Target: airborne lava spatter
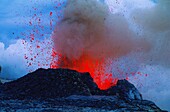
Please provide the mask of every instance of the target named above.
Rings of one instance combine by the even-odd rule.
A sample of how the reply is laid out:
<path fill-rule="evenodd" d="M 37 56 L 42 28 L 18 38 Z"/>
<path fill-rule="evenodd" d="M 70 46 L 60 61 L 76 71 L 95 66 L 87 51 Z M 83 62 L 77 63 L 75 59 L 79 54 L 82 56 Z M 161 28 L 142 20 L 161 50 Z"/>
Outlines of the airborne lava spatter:
<path fill-rule="evenodd" d="M 118 77 L 112 77 L 112 71 L 107 69 L 108 63 L 108 59 L 114 60 L 114 59 L 125 56 L 140 49 L 147 51 L 148 47 L 148 43 L 144 40 L 135 37 L 137 36 L 129 27 L 127 22 L 123 15 L 119 15 L 117 14 L 113 15 L 109 10 L 108 6 L 104 3 L 99 2 L 96 0 L 69 0 L 64 10 L 64 14 L 63 16 L 56 26 L 53 32 L 52 37 L 54 44 L 54 49 L 56 52 L 53 51 L 52 56 L 59 58 L 57 59 L 54 58 L 51 64 L 52 68 L 58 67 L 74 69 L 80 72 L 89 72 L 100 89 L 106 89 L 116 84 Z"/>
<path fill-rule="evenodd" d="M 51 68 L 59 68 L 59 67 L 63 68 L 67 68 L 79 71 L 80 72 L 89 72 L 94 80 L 94 81 L 102 91 L 103 90 L 110 88 L 112 86 L 116 85 L 118 80 L 117 78 L 113 78 L 111 72 L 110 74 L 106 74 L 105 71 L 105 60 L 103 59 L 98 60 L 88 56 L 88 54 L 86 54 L 82 55 L 79 59 L 70 59 L 58 53 L 53 50 L 52 55 L 53 59 L 51 63 Z M 58 60 L 56 60 L 56 57 L 58 57 Z"/>
<path fill-rule="evenodd" d="M 48 43 L 46 39 L 42 44 L 36 37 L 40 34 L 43 38 L 45 34 L 41 34 L 39 30 L 43 31 L 45 26 L 41 25 L 43 20 L 42 15 L 34 14 L 34 18 L 29 21 L 29 25 L 33 27 L 33 32 L 30 32 L 29 40 L 31 44 L 30 49 L 30 56 L 25 55 L 29 67 L 38 63 L 38 67 L 44 67 L 48 68 L 49 66 L 52 68 L 67 68 L 74 69 L 80 72 L 89 72 L 100 89 L 106 89 L 116 84 L 118 79 L 115 75 L 113 76 L 112 71 L 107 69 L 109 65 L 108 60 L 109 59 L 113 60 L 122 56 L 125 56 L 130 53 L 134 51 L 143 45 L 147 46 L 144 41 L 142 42 L 131 37 L 137 36 L 129 29 L 127 22 L 122 15 L 113 15 L 109 12 L 109 8 L 103 3 L 98 2 L 95 0 L 69 0 L 64 10 L 64 18 L 61 13 L 56 19 L 60 21 L 56 25 L 54 32 L 53 30 L 54 20 L 55 19 L 51 18 L 57 14 L 51 11 L 48 14 L 50 20 L 48 23 L 50 26 L 50 30 L 53 31 L 52 37 L 54 44 L 53 49 L 52 47 L 47 48 L 43 48 L 44 43 L 48 46 L 52 46 L 53 43 Z M 46 62 L 39 61 L 38 58 L 45 55 L 49 56 Z M 122 70 L 118 70 L 119 74 L 116 76 L 123 74 Z M 37 53 L 33 53 L 34 46 Z M 38 24 L 38 28 L 33 25 L 36 23 Z M 61 7 L 60 3 L 57 7 Z M 36 45 L 32 44 L 36 42 Z M 50 53 L 52 48 L 52 54 Z M 44 51 L 48 50 L 48 53 Z M 49 59 L 51 62 L 49 65 Z M 33 10 L 37 10 L 37 8 Z"/>

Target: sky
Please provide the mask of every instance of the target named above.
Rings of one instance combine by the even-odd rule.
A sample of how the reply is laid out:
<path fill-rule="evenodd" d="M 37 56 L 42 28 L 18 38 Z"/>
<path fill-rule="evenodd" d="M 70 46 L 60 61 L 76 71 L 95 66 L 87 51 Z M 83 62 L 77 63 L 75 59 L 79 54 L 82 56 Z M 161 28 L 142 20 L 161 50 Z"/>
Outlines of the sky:
<path fill-rule="evenodd" d="M 7 0 L 1 0 L 0 3 L 0 9 L 1 7 L 0 16 L 0 28 L 1 32 L 0 37 L 1 35 L 0 41 L 4 42 L 7 47 L 14 41 L 17 37 L 22 38 L 21 32 L 26 32 L 29 30 L 33 29 L 33 27 L 29 26 L 29 21 L 33 20 L 34 14 L 38 14 L 36 16 L 42 19 L 41 24 L 43 26 L 46 28 L 44 32 L 47 34 L 51 34 L 50 26 L 49 21 L 50 19 L 54 19 L 56 21 L 57 18 L 55 13 L 54 16 L 50 17 L 49 15 L 51 11 L 56 13 L 56 9 L 57 11 L 55 4 L 57 4 L 58 3 L 54 0 L 42 0 L 44 1 L 32 0 L 24 1 L 24 2 L 21 0 L 15 0 L 11 1 Z M 32 23 L 34 24 L 34 28 L 37 24 L 37 23 Z M 6 41 L 7 37 L 10 40 Z"/>
<path fill-rule="evenodd" d="M 0 14 L 0 55 L 1 59 L 0 62 L 3 69 L 1 75 L 1 77 L 5 78 L 14 79 L 18 78 L 24 75 L 29 72 L 41 67 L 48 68 L 50 67 L 51 50 L 52 44 L 51 45 L 50 35 L 51 35 L 56 23 L 57 22 L 59 17 L 62 16 L 61 12 L 61 8 L 65 5 L 60 5 L 60 3 L 64 4 L 64 0 L 45 0 L 41 1 L 35 0 L 28 0 L 23 2 L 23 0 L 15 0 L 11 1 L 5 0 L 1 0 L 0 3 L 0 9 L 1 7 Z M 40 64 L 40 60 L 42 64 Z M 14 71 L 15 75 L 13 73 Z"/>
<path fill-rule="evenodd" d="M 53 44 L 51 38 L 58 21 L 62 18 L 63 14 L 63 6 L 64 8 L 67 0 L 45 0 L 41 1 L 37 0 L 29 0 L 25 1 L 21 0 L 0 0 L 0 62 L 0 66 L 2 66 L 2 70 L 1 77 L 9 79 L 15 79 L 25 75 L 29 72 L 33 71 L 41 67 L 45 68 L 49 68 L 52 60 L 52 56 L 51 56 Z M 165 60 L 167 63 L 161 58 L 158 56 L 152 60 L 163 60 L 163 61 L 153 61 L 156 63 L 146 62 L 148 61 L 139 64 L 135 61 L 132 61 L 135 55 L 129 54 L 130 55 L 119 58 L 120 61 L 113 63 L 122 70 L 127 71 L 129 70 L 124 66 L 128 65 L 132 70 L 137 70 L 135 77 L 129 77 L 129 81 L 133 83 L 139 90 L 143 95 L 144 99 L 148 99 L 155 102 L 155 103 L 162 108 L 170 111 L 170 80 L 169 82 L 170 74 L 170 70 L 169 61 Z M 147 15 L 146 12 L 152 11 L 157 4 L 163 0 L 114 0 L 98 0 L 99 2 L 106 3 L 109 7 L 110 11 L 113 15 L 118 14 L 123 14 L 128 23 L 129 28 L 140 35 L 144 35 L 148 38 L 146 35 L 153 36 L 158 35 L 162 36 L 170 34 L 168 33 L 164 33 L 169 31 L 169 24 L 165 27 L 166 31 L 163 31 L 158 28 L 156 29 L 152 28 L 154 24 L 147 24 L 146 25 L 147 21 L 143 21 L 146 19 L 150 20 L 154 17 L 159 19 L 155 13 L 155 15 L 144 17 Z M 150 38 L 151 42 L 155 42 L 162 39 L 154 37 L 157 39 Z M 151 55 L 157 55 L 156 53 L 147 54 L 147 59 L 154 56 Z M 165 52 L 170 49 L 165 46 L 161 51 Z M 132 19 L 132 15 L 137 18 L 139 18 L 137 22 Z M 141 16 L 137 14 L 139 12 L 144 15 L 142 20 L 140 20 Z M 157 8 L 159 14 L 164 9 Z M 161 15 L 168 19 L 169 15 Z M 113 68 L 115 75 L 119 73 Z M 170 54 L 165 53 L 165 59 Z M 139 22 L 141 25 L 137 26 Z M 154 33 L 160 31 L 160 33 Z M 136 63 L 138 67 L 136 69 Z M 164 24 L 160 23 L 159 25 Z M 159 41 L 158 44 L 159 47 Z"/>

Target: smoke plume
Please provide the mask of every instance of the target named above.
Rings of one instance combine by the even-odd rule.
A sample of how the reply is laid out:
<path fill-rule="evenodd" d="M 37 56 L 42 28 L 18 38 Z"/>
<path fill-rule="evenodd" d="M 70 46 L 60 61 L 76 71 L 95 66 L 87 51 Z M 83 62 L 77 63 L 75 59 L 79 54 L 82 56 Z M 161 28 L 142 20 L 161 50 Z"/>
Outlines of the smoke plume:
<path fill-rule="evenodd" d="M 149 9 L 138 9 L 133 12 L 132 15 L 135 19 L 135 22 L 141 26 L 143 27 L 143 34 L 146 39 L 149 40 L 152 45 L 153 46 L 151 51 L 147 56 L 146 61 L 147 59 L 147 64 L 161 65 L 166 67 L 170 67 L 170 59 L 169 61 L 170 51 L 170 13 L 169 14 L 170 7 L 170 1 L 168 0 L 158 0 L 158 3 L 152 8 L 148 10 Z"/>
<path fill-rule="evenodd" d="M 107 5 L 103 3 L 99 2 L 95 0 L 68 0 L 68 2 L 64 10 L 64 16 L 63 18 L 56 27 L 56 28 L 53 34 L 53 39 L 55 46 L 56 51 L 60 53 L 69 60 L 79 60 L 84 56 L 89 57 L 93 60 L 99 60 L 103 59 L 106 60 L 112 58 L 110 59 L 115 59 L 120 57 L 125 56 L 133 52 L 146 51 L 150 50 L 150 46 L 147 41 L 141 38 L 136 38 L 138 35 L 134 32 L 133 32 L 129 26 L 127 21 L 124 16 L 125 15 L 119 14 L 111 14 Z M 63 66 L 62 64 L 61 67 Z"/>

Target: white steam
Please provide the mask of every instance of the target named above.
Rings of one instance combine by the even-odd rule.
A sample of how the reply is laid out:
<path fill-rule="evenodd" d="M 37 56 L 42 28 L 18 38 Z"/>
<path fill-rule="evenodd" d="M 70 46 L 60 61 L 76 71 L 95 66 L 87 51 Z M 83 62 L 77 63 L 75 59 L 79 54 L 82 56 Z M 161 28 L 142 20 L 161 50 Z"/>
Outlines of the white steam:
<path fill-rule="evenodd" d="M 2 68 L 2 70 L 0 76 L 4 78 L 12 79 L 18 77 L 20 77 L 26 74 L 26 63 L 24 59 L 24 55 L 27 51 L 24 49 L 22 48 L 24 48 L 21 40 L 18 40 L 16 44 L 14 44 L 10 45 L 7 49 L 4 48 L 4 44 L 2 43 L 0 43 L 0 65 Z"/>
<path fill-rule="evenodd" d="M 44 43 L 39 43 L 40 49 L 37 49 L 37 46 L 25 41 L 26 40 L 19 39 L 15 44 L 11 44 L 8 48 L 4 49 L 4 44 L 0 42 L 0 65 L 2 69 L 0 75 L 1 78 L 14 79 L 21 77 L 27 74 L 28 72 L 36 70 L 36 69 L 41 67 L 45 68 L 49 68 L 51 61 L 51 45 Z M 51 40 L 47 39 L 43 41 L 49 41 Z M 36 56 L 36 58 L 33 57 Z M 38 52 L 38 56 L 37 54 Z"/>

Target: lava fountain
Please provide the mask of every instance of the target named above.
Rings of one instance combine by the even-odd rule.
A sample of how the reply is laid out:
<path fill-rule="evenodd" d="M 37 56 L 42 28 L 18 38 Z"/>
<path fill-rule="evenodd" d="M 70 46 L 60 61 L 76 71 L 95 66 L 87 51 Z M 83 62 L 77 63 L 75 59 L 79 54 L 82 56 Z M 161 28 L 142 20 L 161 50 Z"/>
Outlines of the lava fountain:
<path fill-rule="evenodd" d="M 89 72 L 94 80 L 97 84 L 100 89 L 107 89 L 112 86 L 116 85 L 118 78 L 112 76 L 112 72 L 108 73 L 108 70 L 106 66 L 108 66 L 108 58 L 113 60 L 117 58 L 121 57 L 133 52 L 140 50 L 147 50 L 148 48 L 147 42 L 138 38 L 135 38 L 137 35 L 129 28 L 126 20 L 123 15 L 119 14 L 111 14 L 107 5 L 96 0 L 69 0 L 64 10 L 64 15 L 57 25 L 53 33 L 52 38 L 54 43 L 54 47 L 52 55 L 53 59 L 51 64 L 51 68 L 57 68 L 57 67 L 74 69 L 80 72 Z"/>
<path fill-rule="evenodd" d="M 90 73 L 92 78 L 93 78 L 95 83 L 97 84 L 99 88 L 103 90 L 107 89 L 112 86 L 116 85 L 116 84 L 118 80 L 118 78 L 113 78 L 111 72 L 110 74 L 106 74 L 105 71 L 105 65 L 106 67 L 105 63 L 104 65 L 105 61 L 104 59 L 96 59 L 92 57 L 88 56 L 88 54 L 86 54 L 86 53 L 82 55 L 77 59 L 70 59 L 65 56 L 60 55 L 62 54 L 57 54 L 54 50 L 53 53 L 53 59 L 57 58 L 56 57 L 57 55 L 58 59 L 58 60 L 55 61 L 53 60 L 51 64 L 51 68 L 67 68 L 76 70 L 80 72 L 88 72 Z"/>

